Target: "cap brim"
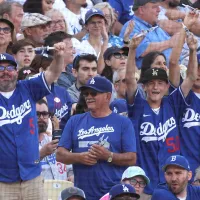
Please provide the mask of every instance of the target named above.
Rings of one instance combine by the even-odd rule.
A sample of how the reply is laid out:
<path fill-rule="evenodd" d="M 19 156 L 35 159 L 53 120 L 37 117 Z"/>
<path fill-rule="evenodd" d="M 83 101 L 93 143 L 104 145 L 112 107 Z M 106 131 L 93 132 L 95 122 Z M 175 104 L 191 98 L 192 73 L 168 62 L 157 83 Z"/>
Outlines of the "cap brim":
<path fill-rule="evenodd" d="M 183 169 L 188 171 L 189 170 L 185 168 L 179 164 L 175 163 L 171 163 L 171 164 L 164 165 L 162 168 L 162 169 L 165 173 L 167 167 L 171 165 L 174 166 L 174 165 L 182 168 Z"/>
<path fill-rule="evenodd" d="M 9 25 L 13 32 L 14 29 L 14 27 L 13 23 L 6 19 L 2 18 L 0 18 L 0 22 L 3 22 Z"/>
<path fill-rule="evenodd" d="M 82 91 L 86 89 L 92 89 L 98 92 L 102 93 L 106 92 L 105 93 L 107 92 L 105 91 L 100 90 L 95 87 L 91 86 L 81 86 L 83 87 L 78 88 Z"/>
<path fill-rule="evenodd" d="M 105 19 L 106 20 L 105 16 L 100 14 L 95 13 L 90 16 L 88 17 L 90 18 L 85 19 L 85 23 L 87 23 L 91 17 L 95 16 L 99 16 Z"/>
<path fill-rule="evenodd" d="M 152 80 L 161 80 L 166 82 L 167 84 L 169 82 L 168 78 L 167 80 L 165 79 L 154 77 L 156 78 L 146 79 L 142 79 L 141 82 L 142 83 L 144 84 Z"/>

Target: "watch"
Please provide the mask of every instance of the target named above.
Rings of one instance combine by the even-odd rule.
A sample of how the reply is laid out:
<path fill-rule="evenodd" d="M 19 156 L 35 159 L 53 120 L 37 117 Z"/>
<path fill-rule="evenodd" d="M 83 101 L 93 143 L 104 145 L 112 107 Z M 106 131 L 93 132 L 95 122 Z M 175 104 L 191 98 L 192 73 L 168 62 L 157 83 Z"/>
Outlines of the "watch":
<path fill-rule="evenodd" d="M 113 152 L 111 152 L 109 157 L 108 158 L 107 162 L 111 163 L 113 159 Z"/>

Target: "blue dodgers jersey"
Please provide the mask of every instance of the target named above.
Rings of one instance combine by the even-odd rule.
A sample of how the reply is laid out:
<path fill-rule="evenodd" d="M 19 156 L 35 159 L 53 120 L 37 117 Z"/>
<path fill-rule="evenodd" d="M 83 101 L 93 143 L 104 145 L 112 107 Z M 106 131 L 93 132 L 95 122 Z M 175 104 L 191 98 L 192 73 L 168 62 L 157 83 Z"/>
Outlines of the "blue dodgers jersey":
<path fill-rule="evenodd" d="M 59 145 L 69 150 L 72 150 L 73 153 L 87 152 L 91 145 L 97 143 L 102 145 L 106 148 L 115 153 L 136 152 L 136 146 L 135 135 L 132 123 L 128 118 L 119 115 L 115 113 L 113 113 L 106 117 L 100 118 L 93 118 L 89 112 L 82 114 L 73 116 L 69 120 L 63 132 Z M 122 174 L 127 167 L 125 166 L 118 166 L 113 164 L 106 161 L 99 160 L 97 164 L 90 166 L 79 164 L 74 164 L 73 166 L 75 181 L 75 186 L 81 188 L 85 193 L 88 200 L 95 200 L 99 199 L 111 189 L 111 187 L 120 182 Z"/>
<path fill-rule="evenodd" d="M 180 144 L 181 154 L 187 158 L 194 176 L 195 173 L 195 169 L 200 166 L 200 152 L 199 148 L 200 142 L 200 100 L 195 94 L 192 90 L 186 99 L 188 103 L 187 107 L 184 111 L 183 115 L 180 119 Z"/>
<path fill-rule="evenodd" d="M 118 15 L 118 19 L 121 24 L 125 24 L 128 20 L 131 20 L 134 13 L 132 9 L 133 7 L 134 0 L 108 0 L 109 4 L 117 11 Z"/>
<path fill-rule="evenodd" d="M 166 184 L 160 184 L 154 191 L 153 195 L 152 196 L 151 200 L 179 200 L 179 198 L 178 198 L 171 192 Z M 199 200 L 200 198 L 200 186 L 196 186 L 188 184 L 187 187 L 187 195 L 186 200 Z"/>
<path fill-rule="evenodd" d="M 71 97 L 70 97 L 68 92 L 62 87 L 58 86 L 54 86 L 54 91 L 47 96 L 46 96 L 48 104 L 49 109 L 51 113 L 52 113 L 59 119 L 60 123 L 60 129 L 62 129 L 63 130 L 67 122 L 70 117 L 71 113 L 72 102 Z"/>
<path fill-rule="evenodd" d="M 40 175 L 41 171 L 39 151 L 38 134 L 36 108 L 36 102 L 46 95 L 50 93 L 50 91 L 44 79 L 43 73 L 36 77 L 30 80 L 20 81 L 17 83 L 15 91 L 9 99 L 6 98 L 0 94 L 0 182 L 16 182 L 22 180 L 29 180 L 34 178 Z"/>
<path fill-rule="evenodd" d="M 166 159 L 170 156 L 174 154 L 179 154 L 180 152 L 179 138 L 178 119 L 180 119 L 181 111 L 186 105 L 180 87 L 172 93 L 168 96 L 163 98 L 160 106 L 160 110 L 158 114 L 157 114 L 152 110 L 147 101 L 143 99 L 138 91 L 137 92 L 135 98 L 134 105 L 128 105 L 128 116 L 131 118 L 135 128 L 137 145 L 137 163 L 140 167 L 144 169 L 151 181 L 149 185 L 146 188 L 146 194 L 152 194 L 153 190 L 157 185 L 159 183 L 165 182 L 163 173 L 162 168 Z"/>

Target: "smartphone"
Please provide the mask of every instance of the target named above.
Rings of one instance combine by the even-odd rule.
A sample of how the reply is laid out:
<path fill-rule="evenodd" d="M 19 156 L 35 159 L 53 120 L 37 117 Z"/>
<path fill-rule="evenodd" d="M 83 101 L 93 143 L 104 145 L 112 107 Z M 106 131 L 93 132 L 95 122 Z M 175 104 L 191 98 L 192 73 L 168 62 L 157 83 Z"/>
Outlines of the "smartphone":
<path fill-rule="evenodd" d="M 56 130 L 54 130 L 52 134 L 52 140 L 58 139 L 59 141 L 60 139 L 62 134 L 62 130 L 60 129 Z"/>

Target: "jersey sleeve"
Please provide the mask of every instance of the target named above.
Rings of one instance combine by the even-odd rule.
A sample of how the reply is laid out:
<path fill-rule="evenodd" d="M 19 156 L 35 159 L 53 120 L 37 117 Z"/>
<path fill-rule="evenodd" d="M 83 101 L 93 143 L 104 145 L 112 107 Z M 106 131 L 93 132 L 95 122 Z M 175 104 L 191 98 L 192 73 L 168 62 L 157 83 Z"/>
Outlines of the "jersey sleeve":
<path fill-rule="evenodd" d="M 60 140 L 58 145 L 59 147 L 63 147 L 69 150 L 69 152 L 72 148 L 72 143 L 73 139 L 72 141 L 73 137 L 72 139 L 73 129 L 73 125 L 72 127 L 73 119 L 75 117 L 73 117 L 69 119 L 64 129 Z"/>
<path fill-rule="evenodd" d="M 45 79 L 44 74 L 45 73 L 41 73 L 36 76 L 35 76 L 28 80 L 22 81 L 20 82 L 25 85 L 24 86 L 28 88 L 28 90 L 32 97 L 35 102 L 36 100 L 36 102 L 41 99 L 45 96 L 49 94 L 53 91 L 53 84 L 52 84 L 50 89 Z"/>
<path fill-rule="evenodd" d="M 191 97 L 191 91 L 186 98 L 185 98 L 183 94 L 180 86 L 172 92 L 169 96 L 169 101 L 173 108 L 175 115 L 177 119 L 180 119 L 181 116 L 186 107 L 190 105 Z"/>
<path fill-rule="evenodd" d="M 141 94 L 137 88 L 135 95 L 134 96 L 134 103 L 131 105 L 127 103 L 128 115 L 129 118 L 134 118 L 134 115 L 142 110 L 144 100 Z M 128 103 L 128 98 L 127 101 Z"/>
<path fill-rule="evenodd" d="M 122 148 L 123 152 L 136 152 L 136 141 L 134 128 L 132 123 L 129 118 L 124 118 L 124 121 L 122 129 Z"/>

